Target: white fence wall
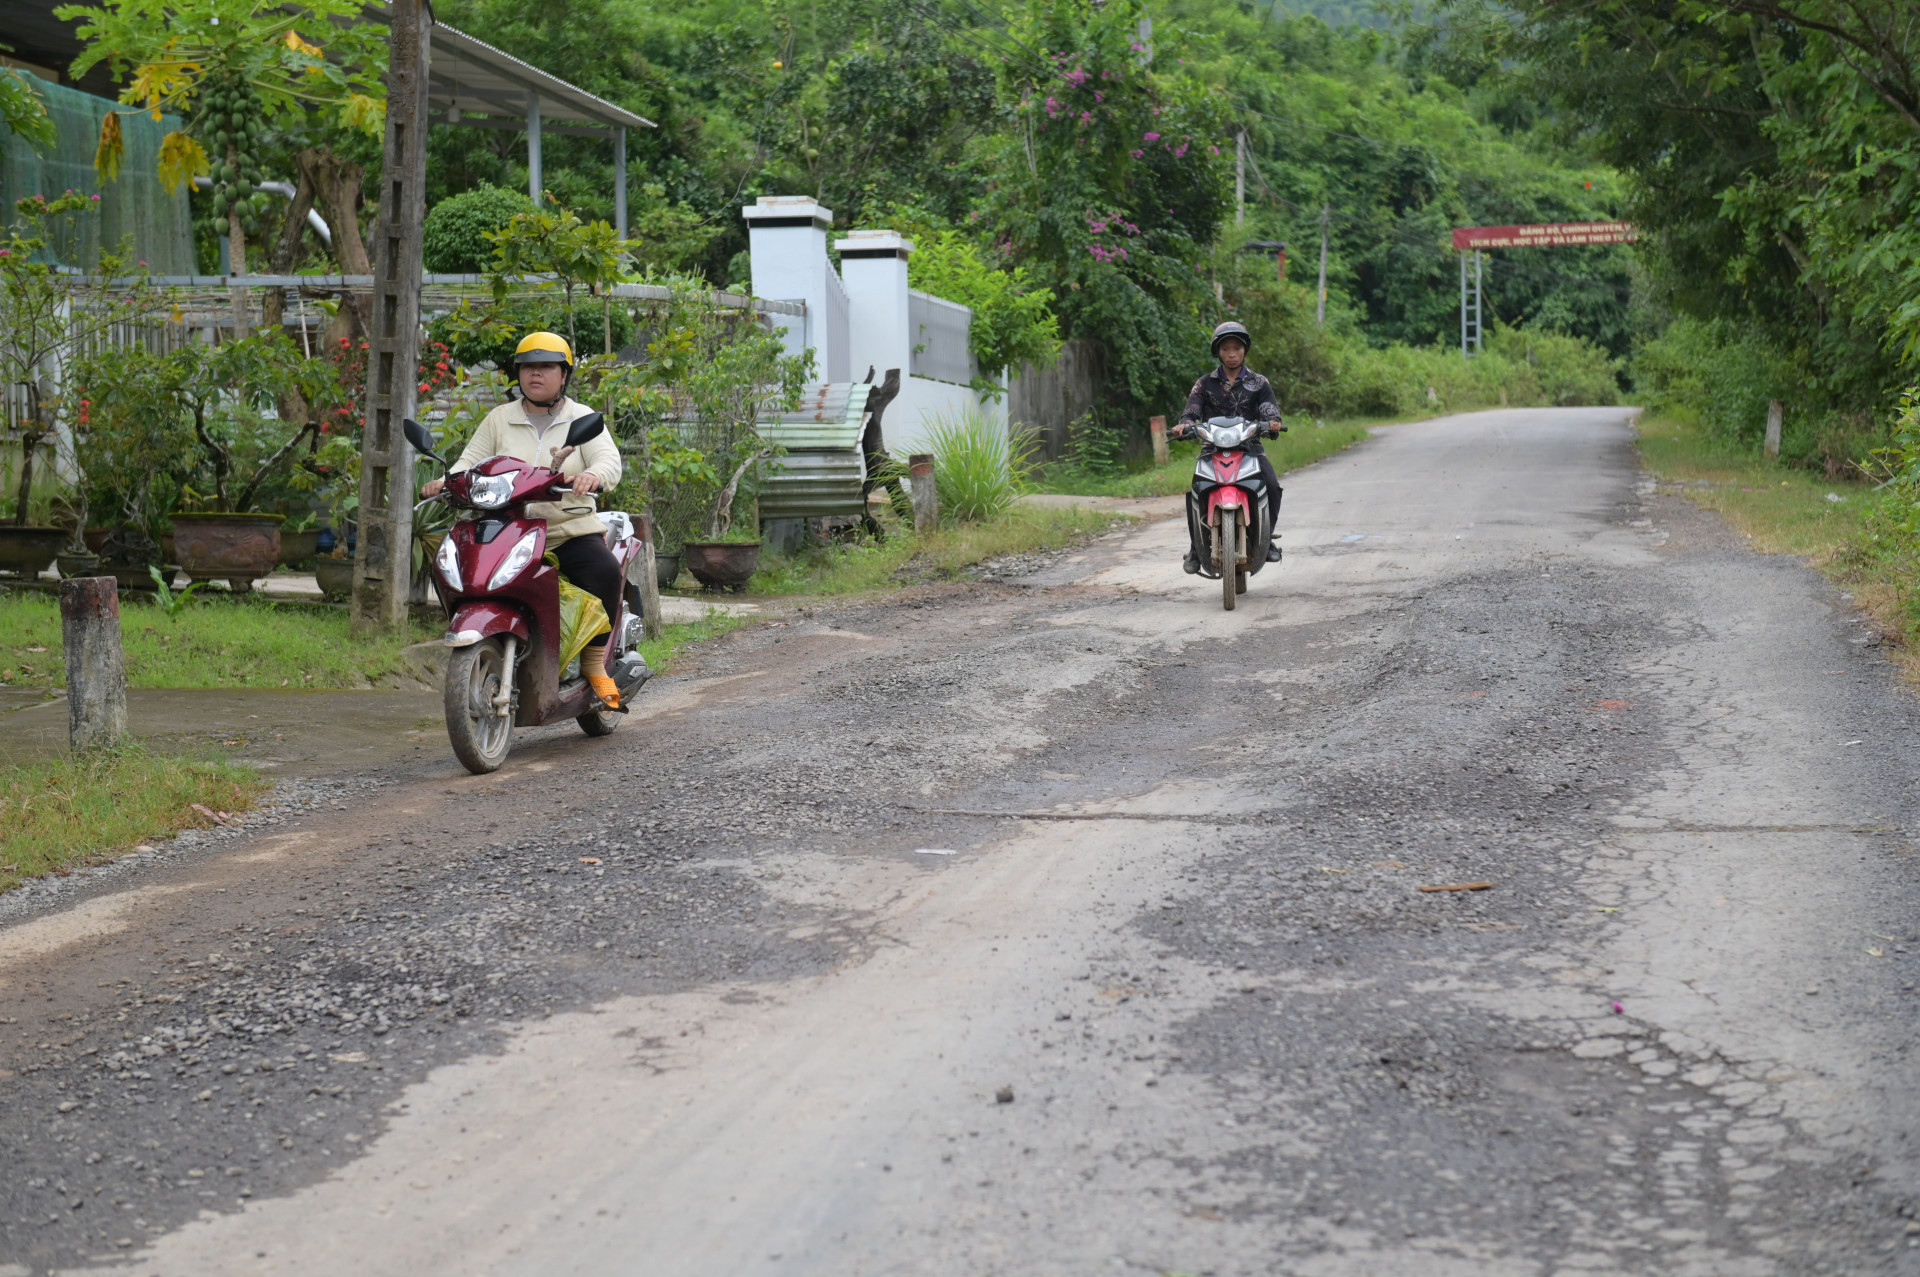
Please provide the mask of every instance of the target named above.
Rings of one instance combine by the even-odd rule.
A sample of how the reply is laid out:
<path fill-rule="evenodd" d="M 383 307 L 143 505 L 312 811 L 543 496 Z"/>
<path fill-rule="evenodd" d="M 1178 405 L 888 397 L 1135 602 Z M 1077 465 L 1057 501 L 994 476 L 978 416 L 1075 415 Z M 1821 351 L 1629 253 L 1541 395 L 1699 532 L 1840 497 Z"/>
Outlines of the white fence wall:
<path fill-rule="evenodd" d="M 911 375 L 965 385 L 971 384 L 977 374 L 977 366 L 970 349 L 971 310 L 966 306 L 912 289 L 908 294 L 908 310 L 912 342 Z"/>

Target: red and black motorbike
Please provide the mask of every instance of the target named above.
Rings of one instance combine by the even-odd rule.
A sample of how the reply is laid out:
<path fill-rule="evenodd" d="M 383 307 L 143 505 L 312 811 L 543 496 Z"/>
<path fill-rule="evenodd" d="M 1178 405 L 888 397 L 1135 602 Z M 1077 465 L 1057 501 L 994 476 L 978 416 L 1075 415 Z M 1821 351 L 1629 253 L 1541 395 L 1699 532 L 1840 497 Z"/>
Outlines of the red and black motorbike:
<path fill-rule="evenodd" d="M 569 490 L 572 481 L 555 470 L 497 455 L 446 479 L 442 492 L 433 498 L 472 514 L 453 523 L 435 558 L 438 591 L 449 617 L 445 643 L 451 650 L 444 685 L 445 718 L 453 751 L 467 769 L 477 774 L 495 771 L 510 753 L 514 726 L 542 726 L 572 717 L 590 737 L 612 732 L 650 673 L 638 649 L 641 632 L 639 593 L 633 582 L 645 548 L 626 513 L 602 512 L 609 544 L 627 582 L 619 614 L 613 617 L 605 666 L 620 692 L 621 709 L 608 709 L 571 662 L 561 669 L 562 620 L 559 570 L 545 562 L 546 520 L 526 515 L 527 503 L 553 500 Z M 594 413 L 570 423 L 564 446 L 578 447 L 604 430 L 602 414 Z M 402 430 L 417 452 L 445 466 L 426 429 L 407 419 Z"/>
<path fill-rule="evenodd" d="M 1248 578 L 1266 565 L 1265 550 L 1274 520 L 1273 495 L 1263 477 L 1260 459 L 1247 445 L 1259 435 L 1275 428 L 1268 423 L 1220 416 L 1188 427 L 1203 445 L 1186 505 L 1192 544 L 1199 546 L 1200 575 L 1221 580 L 1223 608 L 1233 611 L 1238 595 L 1247 589 Z"/>

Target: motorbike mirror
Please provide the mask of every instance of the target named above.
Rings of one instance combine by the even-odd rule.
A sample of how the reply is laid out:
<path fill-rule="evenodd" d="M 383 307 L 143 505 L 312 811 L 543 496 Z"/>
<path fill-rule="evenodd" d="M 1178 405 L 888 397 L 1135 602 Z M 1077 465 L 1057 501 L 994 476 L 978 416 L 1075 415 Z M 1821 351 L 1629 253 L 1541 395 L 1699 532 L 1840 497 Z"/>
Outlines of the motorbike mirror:
<path fill-rule="evenodd" d="M 565 440 L 565 446 L 571 448 L 585 443 L 600 435 L 604 429 L 604 417 L 602 413 L 594 412 L 571 422 Z"/>
<path fill-rule="evenodd" d="M 421 425 L 409 417 L 403 421 L 403 434 L 416 451 L 442 465 L 446 464 L 435 450 L 432 435 Z"/>

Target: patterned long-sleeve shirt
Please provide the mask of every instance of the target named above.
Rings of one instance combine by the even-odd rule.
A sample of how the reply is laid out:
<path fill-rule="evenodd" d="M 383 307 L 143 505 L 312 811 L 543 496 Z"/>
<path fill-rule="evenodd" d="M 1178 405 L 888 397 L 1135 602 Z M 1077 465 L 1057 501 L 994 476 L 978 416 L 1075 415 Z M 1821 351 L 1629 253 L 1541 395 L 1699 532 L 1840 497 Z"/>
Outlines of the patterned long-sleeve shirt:
<path fill-rule="evenodd" d="M 1182 425 L 1224 416 L 1260 421 L 1279 421 L 1281 416 L 1271 384 L 1264 376 L 1243 367 L 1237 379 L 1228 382 L 1223 368 L 1218 366 L 1194 383 L 1186 406 L 1179 420 Z"/>

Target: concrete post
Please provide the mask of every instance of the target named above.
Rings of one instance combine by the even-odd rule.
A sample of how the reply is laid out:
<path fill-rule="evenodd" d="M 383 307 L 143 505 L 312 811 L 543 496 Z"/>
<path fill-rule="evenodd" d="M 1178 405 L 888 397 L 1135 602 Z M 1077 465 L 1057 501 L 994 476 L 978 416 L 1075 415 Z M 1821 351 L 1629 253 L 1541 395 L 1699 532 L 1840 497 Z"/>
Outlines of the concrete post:
<path fill-rule="evenodd" d="M 616 129 L 615 153 L 615 229 L 619 239 L 626 240 L 628 231 L 627 154 L 627 129 L 623 126 Z"/>
<path fill-rule="evenodd" d="M 429 47 L 432 19 L 426 0 L 392 0 L 385 149 L 379 196 L 359 499 L 359 528 L 352 600 L 352 629 L 356 635 L 405 630 L 411 571 L 414 455 L 399 426 L 415 410 L 425 198 Z"/>
<path fill-rule="evenodd" d="M 849 367 L 857 378 L 869 365 L 882 377 L 889 368 L 900 368 L 904 375 L 912 366 L 914 337 L 910 314 L 908 261 L 914 245 L 891 229 L 856 230 L 836 242 L 848 301 Z"/>
<path fill-rule="evenodd" d="M 643 636 L 649 639 L 659 639 L 663 629 L 657 568 L 655 530 L 650 515 L 638 515 L 634 521 L 643 542 L 643 551 L 636 563 L 641 573 L 641 579 L 633 582 L 638 588 L 641 596 L 643 616 Z"/>
<path fill-rule="evenodd" d="M 1166 420 L 1162 414 L 1150 417 L 1150 430 L 1154 463 L 1157 467 L 1168 464 L 1170 457 L 1167 435 Z"/>
<path fill-rule="evenodd" d="M 938 529 L 939 523 L 939 505 L 935 474 L 935 463 L 933 454 L 911 454 L 909 465 L 911 488 L 911 500 L 914 513 L 914 531 L 923 536 Z"/>
<path fill-rule="evenodd" d="M 1777 400 L 1770 400 L 1766 422 L 1764 444 L 1764 451 L 1767 456 L 1777 458 L 1780 451 L 1784 412 L 1784 404 Z"/>
<path fill-rule="evenodd" d="M 800 300 L 806 304 L 806 319 L 772 314 L 767 317 L 781 333 L 788 354 L 812 348 L 816 351 L 815 376 L 826 382 L 844 382 L 852 379 L 848 349 L 848 317 L 845 291 L 827 256 L 827 234 L 833 223 L 833 212 L 806 196 L 764 196 L 742 211 L 748 227 L 752 288 L 756 297 L 778 300 Z"/>
<path fill-rule="evenodd" d="M 1323 208 L 1321 223 L 1321 244 L 1318 287 L 1317 318 L 1317 327 L 1324 328 L 1327 297 L 1327 274 L 1330 226 L 1330 204 L 1325 204 Z"/>
<path fill-rule="evenodd" d="M 542 122 L 539 95 L 529 90 L 526 95 L 529 196 L 537 206 L 544 208 L 543 186 Z"/>
<path fill-rule="evenodd" d="M 66 579 L 59 583 L 70 720 L 70 743 L 75 750 L 113 744 L 126 732 L 126 686 L 116 579 L 110 576 Z"/>

